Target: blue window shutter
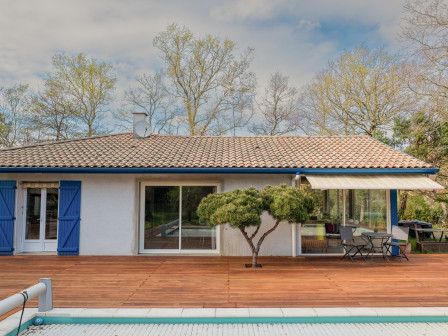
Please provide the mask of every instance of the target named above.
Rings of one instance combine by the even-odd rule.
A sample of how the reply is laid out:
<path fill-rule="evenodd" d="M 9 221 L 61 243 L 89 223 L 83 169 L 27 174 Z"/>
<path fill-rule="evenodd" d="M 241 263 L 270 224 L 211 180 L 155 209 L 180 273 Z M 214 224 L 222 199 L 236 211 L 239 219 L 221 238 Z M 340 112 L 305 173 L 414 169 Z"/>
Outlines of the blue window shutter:
<path fill-rule="evenodd" d="M 15 213 L 15 204 L 16 182 L 14 181 L 4 180 L 0 182 L 0 255 L 9 255 L 13 254 L 13 244 Z"/>
<path fill-rule="evenodd" d="M 58 245 L 58 255 L 79 255 L 80 216 L 81 194 L 81 181 L 60 181 L 59 192 L 59 210 Z"/>

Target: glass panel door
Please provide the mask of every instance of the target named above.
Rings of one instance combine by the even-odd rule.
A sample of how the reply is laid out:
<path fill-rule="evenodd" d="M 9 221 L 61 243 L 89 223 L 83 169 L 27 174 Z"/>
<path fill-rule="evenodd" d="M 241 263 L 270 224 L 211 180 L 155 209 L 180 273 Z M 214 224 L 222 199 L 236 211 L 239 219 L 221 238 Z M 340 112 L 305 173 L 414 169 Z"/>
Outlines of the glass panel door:
<path fill-rule="evenodd" d="M 315 209 L 308 222 L 301 225 L 300 230 L 301 254 L 335 254 L 342 253 L 343 251 L 340 241 L 339 228 L 341 224 L 343 211 L 343 195 L 342 190 L 309 190 L 315 202 Z"/>
<path fill-rule="evenodd" d="M 45 240 L 57 240 L 58 211 L 58 188 L 47 188 L 46 207 L 45 230 Z"/>
<path fill-rule="evenodd" d="M 41 208 L 41 188 L 27 188 L 26 209 L 26 215 L 25 240 L 39 240 L 40 236 Z"/>
<path fill-rule="evenodd" d="M 180 188 L 177 186 L 145 186 L 144 238 L 144 249 L 179 249 L 179 231 L 180 227 L 179 214 L 179 194 Z"/>
<path fill-rule="evenodd" d="M 211 228 L 207 225 L 199 220 L 197 213 L 197 208 L 202 199 L 209 194 L 216 192 L 216 186 L 181 186 L 144 186 L 142 197 L 142 208 L 141 247 L 142 250 L 156 251 L 166 251 L 179 252 L 185 250 L 217 250 L 216 235 L 216 228 Z"/>
<path fill-rule="evenodd" d="M 202 199 L 209 194 L 216 192 L 216 187 L 212 186 L 182 186 L 182 208 L 181 243 L 181 249 L 202 250 L 207 250 L 216 249 L 216 228 L 210 228 L 207 224 L 200 221 L 196 211 Z"/>
<path fill-rule="evenodd" d="M 26 195 L 25 218 L 25 230 L 23 251 L 28 252 L 53 251 L 57 251 L 58 206 L 58 188 L 26 188 Z"/>

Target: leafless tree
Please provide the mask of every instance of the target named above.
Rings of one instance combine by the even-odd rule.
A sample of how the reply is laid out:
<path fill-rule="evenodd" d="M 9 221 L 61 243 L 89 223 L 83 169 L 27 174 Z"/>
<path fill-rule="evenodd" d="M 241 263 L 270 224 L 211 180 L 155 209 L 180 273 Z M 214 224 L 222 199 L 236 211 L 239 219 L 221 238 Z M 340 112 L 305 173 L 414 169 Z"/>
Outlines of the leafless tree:
<path fill-rule="evenodd" d="M 256 103 L 256 111 L 261 115 L 262 119 L 260 123 L 254 122 L 249 128 L 252 133 L 259 135 L 279 135 L 295 133 L 299 130 L 300 120 L 298 105 L 298 90 L 289 84 L 289 78 L 283 75 L 279 72 L 272 74 L 262 97 Z"/>
<path fill-rule="evenodd" d="M 144 74 L 136 78 L 138 86 L 132 88 L 125 92 L 124 100 L 125 104 L 123 109 L 118 116 L 125 124 L 124 128 L 128 129 L 132 127 L 132 122 L 131 111 L 145 111 L 148 115 L 148 121 L 151 127 L 151 132 L 165 134 L 177 134 L 179 130 L 179 120 L 183 117 L 175 98 L 168 92 L 165 82 L 165 76 L 161 71 L 154 75 Z"/>
<path fill-rule="evenodd" d="M 236 48 L 234 42 L 228 39 L 222 39 L 209 35 L 202 38 L 195 37 L 187 27 L 180 27 L 176 24 L 170 24 L 167 29 L 156 36 L 153 43 L 159 50 L 166 66 L 165 70 L 170 81 L 169 91 L 178 99 L 182 108 L 186 114 L 187 132 L 191 135 L 224 134 L 245 123 L 250 116 L 233 119 L 233 123 L 229 122 L 236 106 L 229 103 L 235 97 L 235 91 L 240 95 L 251 95 L 255 88 L 255 77 L 248 68 L 252 60 L 252 49 L 248 49 L 239 57 L 235 56 Z M 237 120 L 239 125 L 234 124 Z"/>
<path fill-rule="evenodd" d="M 415 79 L 411 83 L 411 88 L 415 91 L 423 95 L 435 95 L 448 99 L 448 74 L 447 70 L 448 66 L 448 0 L 411 0 L 404 3 L 404 14 L 401 35 L 402 39 L 408 43 L 408 49 L 416 64 L 413 73 Z M 423 88 L 419 85 L 424 82 Z"/>

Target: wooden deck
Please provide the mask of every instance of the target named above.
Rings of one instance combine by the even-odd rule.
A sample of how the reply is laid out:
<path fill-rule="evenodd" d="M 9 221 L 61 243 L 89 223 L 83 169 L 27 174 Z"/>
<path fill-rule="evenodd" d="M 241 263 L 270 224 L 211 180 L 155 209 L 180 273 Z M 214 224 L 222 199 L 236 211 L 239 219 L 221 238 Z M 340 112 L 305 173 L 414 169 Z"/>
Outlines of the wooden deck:
<path fill-rule="evenodd" d="M 251 258 L 239 257 L 170 257 L 148 256 L 118 257 L 33 255 L 29 256 L 6 256 L 0 258 L 0 298 L 5 298 L 37 282 L 40 277 L 49 277 L 53 279 L 54 307 L 115 307 L 119 308 L 134 307 L 368 307 L 421 306 L 448 306 L 448 255 L 411 255 L 410 262 L 404 261 L 400 264 L 394 260 L 391 266 L 384 261 L 366 262 L 358 260 L 354 263 L 334 257 L 261 257 L 262 269 L 246 269 L 244 265 Z M 35 298 L 28 306 L 37 306 Z"/>

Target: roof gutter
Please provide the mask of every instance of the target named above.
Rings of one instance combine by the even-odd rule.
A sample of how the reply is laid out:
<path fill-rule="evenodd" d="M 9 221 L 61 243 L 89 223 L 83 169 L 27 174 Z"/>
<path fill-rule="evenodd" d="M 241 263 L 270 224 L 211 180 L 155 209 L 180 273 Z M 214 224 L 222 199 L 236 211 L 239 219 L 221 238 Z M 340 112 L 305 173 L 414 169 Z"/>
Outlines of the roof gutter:
<path fill-rule="evenodd" d="M 102 174 L 305 174 L 309 175 L 326 174 L 342 175 L 363 174 L 434 174 L 440 170 L 437 168 L 370 168 L 358 169 L 336 168 L 78 168 L 56 167 L 0 167 L 0 173 L 61 173 Z"/>

